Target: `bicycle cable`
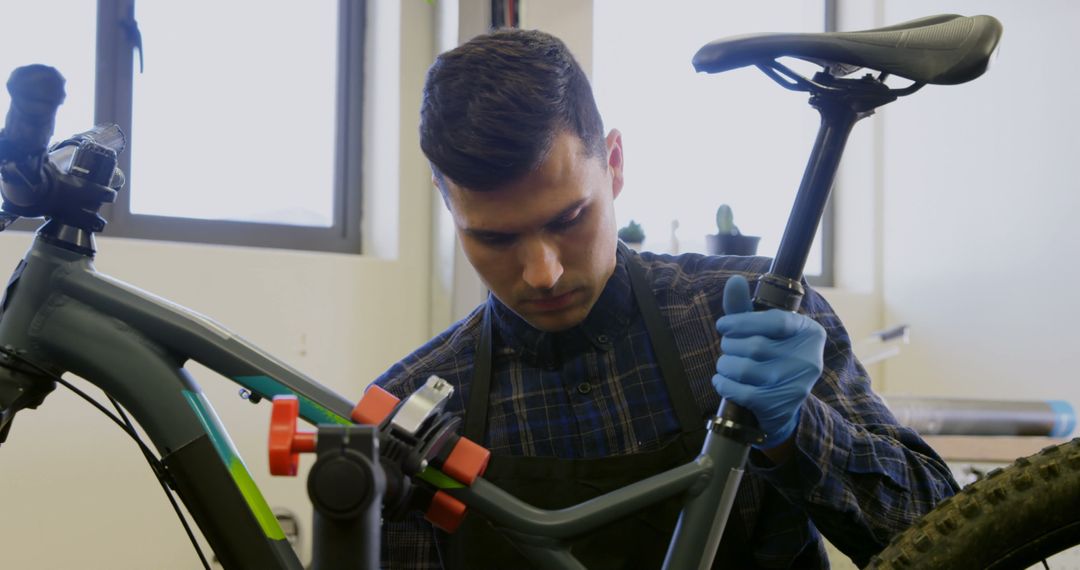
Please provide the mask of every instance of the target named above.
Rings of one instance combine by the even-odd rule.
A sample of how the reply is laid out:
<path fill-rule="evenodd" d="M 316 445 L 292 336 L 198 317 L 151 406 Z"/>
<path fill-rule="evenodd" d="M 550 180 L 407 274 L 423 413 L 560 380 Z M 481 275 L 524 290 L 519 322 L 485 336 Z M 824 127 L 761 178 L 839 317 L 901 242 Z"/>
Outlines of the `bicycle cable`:
<path fill-rule="evenodd" d="M 34 369 L 64 386 L 96 408 L 116 424 L 135 441 L 154 474 L 182 525 L 205 570 L 210 570 L 210 566 L 186 518 L 183 514 L 168 484 L 166 468 L 140 437 L 134 426 L 120 404 L 109 394 L 105 394 L 116 409 L 120 417 L 110 411 L 106 407 L 83 391 L 59 375 L 48 370 L 18 353 L 10 347 L 0 347 L 0 352 Z"/>
<path fill-rule="evenodd" d="M 136 435 L 136 439 L 140 444 L 140 449 L 149 464 L 171 505 L 201 561 L 206 570 L 210 570 L 210 566 L 195 537 L 187 520 L 183 515 L 173 493 L 168 485 L 167 472 L 163 464 Z M 134 426 L 120 404 L 110 395 L 106 394 L 106 396 L 114 406 L 128 428 L 130 434 L 136 434 Z"/>

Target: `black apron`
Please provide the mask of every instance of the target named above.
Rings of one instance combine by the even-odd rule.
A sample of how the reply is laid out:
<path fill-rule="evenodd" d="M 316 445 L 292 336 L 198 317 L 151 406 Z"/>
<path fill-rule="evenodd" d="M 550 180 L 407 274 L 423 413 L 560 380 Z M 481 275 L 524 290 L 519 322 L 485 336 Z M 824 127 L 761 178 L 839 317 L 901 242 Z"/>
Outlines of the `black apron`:
<path fill-rule="evenodd" d="M 521 500 L 543 509 L 558 509 L 571 506 L 693 460 L 700 453 L 705 435 L 705 419 L 694 399 L 671 332 L 661 314 L 645 278 L 644 269 L 635 255 L 629 255 L 627 261 L 631 286 L 648 333 L 682 431 L 676 438 L 657 451 L 590 459 L 565 459 L 534 457 L 492 457 L 483 477 Z M 571 552 L 589 569 L 660 569 L 682 506 L 682 496 L 676 496 L 598 529 L 592 533 L 571 541 Z M 456 533 L 450 536 L 443 560 L 447 570 L 527 569 L 533 567 L 512 545 L 506 537 L 479 515 L 466 516 Z M 477 350 L 473 382 L 466 410 L 464 437 L 484 443 L 492 373 L 492 327 L 490 308 L 486 308 Z M 756 566 L 739 520 L 732 520 L 727 526 L 717 554 L 715 567 L 747 568 Z"/>

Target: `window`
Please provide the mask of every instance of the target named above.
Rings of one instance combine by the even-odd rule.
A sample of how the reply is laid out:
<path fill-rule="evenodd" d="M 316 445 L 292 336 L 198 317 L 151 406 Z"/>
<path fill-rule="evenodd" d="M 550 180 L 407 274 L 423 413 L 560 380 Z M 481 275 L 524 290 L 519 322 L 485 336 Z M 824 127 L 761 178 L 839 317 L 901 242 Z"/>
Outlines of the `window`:
<path fill-rule="evenodd" d="M 21 21 L 0 37 L 1 50 L 55 66 L 67 77 L 68 98 L 60 110 L 56 133 L 57 139 L 104 122 L 118 123 L 128 136 L 128 148 L 119 158 L 129 182 L 104 214 L 110 222 L 103 235 L 167 240 L 359 253 L 361 125 L 365 1 L 329 0 L 279 2 L 194 0 L 171 2 L 98 0 L 96 15 L 93 3 L 65 3 L 62 19 L 50 4 L 25 0 L 17 10 Z M 0 60 L 8 70 L 31 61 L 11 62 Z"/>
<path fill-rule="evenodd" d="M 58 137 L 84 131 L 93 126 L 95 14 L 94 4 L 89 2 L 64 3 L 62 17 L 58 17 L 56 4 L 31 0 L 24 0 L 15 8 L 5 8 L 5 25 L 0 37 L 0 78 L 4 83 L 15 68 L 31 64 L 44 64 L 57 68 L 66 79 L 66 100 L 58 109 L 55 132 Z M 7 89 L 0 89 L 0 109 L 5 113 L 11 104 Z"/>
<path fill-rule="evenodd" d="M 716 38 L 763 31 L 812 32 L 825 30 L 827 1 L 785 5 L 782 10 L 772 3 L 730 3 L 696 0 L 658 7 L 654 1 L 594 0 L 593 84 L 606 127 L 621 130 L 626 159 L 625 186 L 614 206 L 621 226 L 633 220 L 642 225 L 646 235 L 645 248 L 662 253 L 671 249 L 673 220 L 679 251 L 705 252 L 705 234 L 716 233 L 715 214 L 721 203 L 732 206 L 736 226 L 745 234 L 760 236 L 759 255 L 775 255 L 818 128 L 819 114 L 807 105 L 807 95 L 784 90 L 753 67 L 712 75 L 695 73 L 690 62 L 697 49 Z M 828 211 L 806 265 L 805 274 L 816 285 L 831 284 Z M 817 68 L 804 62 L 784 60 L 786 64 L 804 74 Z"/>

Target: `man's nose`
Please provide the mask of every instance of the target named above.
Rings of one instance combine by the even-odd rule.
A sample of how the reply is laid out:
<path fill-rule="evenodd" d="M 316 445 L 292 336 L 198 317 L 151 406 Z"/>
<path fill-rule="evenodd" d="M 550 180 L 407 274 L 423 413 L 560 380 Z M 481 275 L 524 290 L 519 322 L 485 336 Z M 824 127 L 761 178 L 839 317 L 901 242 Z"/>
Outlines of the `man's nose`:
<path fill-rule="evenodd" d="M 531 288 L 539 290 L 549 290 L 553 288 L 563 273 L 559 252 L 556 246 L 544 239 L 534 239 L 526 243 L 523 252 L 523 279 Z"/>

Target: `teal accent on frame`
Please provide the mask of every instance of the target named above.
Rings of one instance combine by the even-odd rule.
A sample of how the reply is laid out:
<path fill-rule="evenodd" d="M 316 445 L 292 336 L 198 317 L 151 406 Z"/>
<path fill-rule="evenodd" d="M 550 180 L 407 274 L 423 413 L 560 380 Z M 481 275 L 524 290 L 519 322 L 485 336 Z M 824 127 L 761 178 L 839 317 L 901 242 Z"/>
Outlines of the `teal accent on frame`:
<path fill-rule="evenodd" d="M 278 522 L 236 450 L 212 407 L 203 394 L 185 390 L 182 393 L 195 412 L 227 469 L 266 536 L 274 540 L 285 540 L 285 535 Z"/>
<path fill-rule="evenodd" d="M 234 381 L 248 387 L 272 400 L 273 396 L 284 395 L 296 395 L 300 404 L 300 416 L 314 425 L 323 424 L 331 424 L 348 425 L 352 423 L 351 419 L 340 416 L 313 401 L 293 392 L 282 384 L 265 375 L 232 377 Z"/>

